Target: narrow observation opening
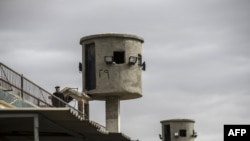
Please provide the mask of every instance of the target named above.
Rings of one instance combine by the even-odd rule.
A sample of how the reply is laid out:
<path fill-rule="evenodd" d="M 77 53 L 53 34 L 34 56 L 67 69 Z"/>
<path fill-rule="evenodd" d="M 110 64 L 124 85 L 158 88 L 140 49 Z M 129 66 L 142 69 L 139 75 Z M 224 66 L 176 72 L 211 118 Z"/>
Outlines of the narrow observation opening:
<path fill-rule="evenodd" d="M 121 64 L 125 63 L 125 51 L 114 51 L 113 54 L 113 61 L 117 64 Z"/>
<path fill-rule="evenodd" d="M 186 137 L 186 130 L 182 129 L 179 131 L 180 138 L 181 137 Z"/>

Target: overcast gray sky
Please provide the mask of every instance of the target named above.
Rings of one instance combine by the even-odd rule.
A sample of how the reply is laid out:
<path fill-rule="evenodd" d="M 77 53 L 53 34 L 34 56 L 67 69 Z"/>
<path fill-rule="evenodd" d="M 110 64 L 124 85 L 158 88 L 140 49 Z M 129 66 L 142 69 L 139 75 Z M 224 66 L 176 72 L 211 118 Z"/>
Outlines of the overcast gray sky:
<path fill-rule="evenodd" d="M 195 127 L 198 133 L 197 141 L 223 141 L 223 124 L 250 124 L 250 25 L 250 0 L 104 0 L 0 0 L 0 61 L 51 92 L 53 92 L 55 85 L 81 88 L 81 75 L 78 71 L 78 63 L 81 59 L 81 47 L 79 43 L 80 38 L 87 35 L 111 32 L 133 34 L 143 37 L 145 41 L 143 45 L 143 57 L 147 64 L 147 69 L 143 74 L 143 97 L 139 99 L 121 102 L 121 131 L 133 139 L 138 139 L 142 141 L 159 141 L 158 135 L 161 131 L 160 121 L 175 118 L 188 118 L 196 120 Z M 105 125 L 104 102 L 91 102 L 91 119 Z"/>

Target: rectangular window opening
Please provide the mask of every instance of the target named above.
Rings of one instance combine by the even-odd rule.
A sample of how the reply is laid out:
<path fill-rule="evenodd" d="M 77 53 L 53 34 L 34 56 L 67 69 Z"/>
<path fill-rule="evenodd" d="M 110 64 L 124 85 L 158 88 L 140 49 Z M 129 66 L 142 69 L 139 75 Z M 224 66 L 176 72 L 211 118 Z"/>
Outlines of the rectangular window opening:
<path fill-rule="evenodd" d="M 180 131 L 179 129 L 179 133 L 180 137 L 186 137 L 186 130 L 185 129 L 181 129 Z"/>
<path fill-rule="evenodd" d="M 121 64 L 125 63 L 125 51 L 114 51 L 113 54 L 113 61 L 117 64 Z"/>

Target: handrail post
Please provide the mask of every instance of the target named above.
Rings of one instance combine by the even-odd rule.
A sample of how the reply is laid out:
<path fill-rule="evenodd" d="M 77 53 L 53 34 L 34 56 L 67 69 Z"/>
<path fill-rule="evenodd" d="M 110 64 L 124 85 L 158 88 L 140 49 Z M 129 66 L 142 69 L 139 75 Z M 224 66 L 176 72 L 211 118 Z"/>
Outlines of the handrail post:
<path fill-rule="evenodd" d="M 23 73 L 21 76 L 21 97 L 23 100 Z"/>

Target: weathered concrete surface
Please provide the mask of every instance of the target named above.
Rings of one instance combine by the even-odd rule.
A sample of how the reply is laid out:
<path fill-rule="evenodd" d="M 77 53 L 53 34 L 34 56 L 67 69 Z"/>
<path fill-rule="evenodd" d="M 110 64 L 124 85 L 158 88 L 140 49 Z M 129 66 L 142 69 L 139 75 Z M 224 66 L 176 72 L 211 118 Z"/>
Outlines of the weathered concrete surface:
<path fill-rule="evenodd" d="M 194 125 L 195 121 L 190 119 L 171 119 L 169 120 L 165 120 L 161 121 L 162 127 L 162 131 L 163 141 L 169 141 L 166 133 L 166 125 L 169 125 L 170 127 L 170 141 L 194 141 L 195 137 L 193 136 L 192 136 L 194 132 Z M 186 130 L 186 136 L 180 136 L 180 130 Z M 176 134 L 174 133 L 178 133 L 179 135 L 178 137 L 174 135 Z"/>
<path fill-rule="evenodd" d="M 106 129 L 110 132 L 120 132 L 120 101 L 119 97 L 113 96 L 114 97 L 110 96 L 112 97 L 107 97 L 106 100 Z"/>
<path fill-rule="evenodd" d="M 109 33 L 105 34 L 100 34 L 88 36 L 81 38 L 80 43 L 82 46 L 82 60 L 83 68 L 82 66 L 83 91 L 89 95 L 90 95 L 93 100 L 106 100 L 106 129 L 110 132 L 120 132 L 120 100 L 124 100 L 138 98 L 142 96 L 142 84 L 141 80 L 142 64 L 142 44 L 144 41 L 142 38 L 134 35 L 124 34 Z M 132 56 L 137 58 L 137 62 L 134 64 L 129 63 L 129 58 Z M 112 57 L 113 59 L 108 64 L 105 60 L 105 57 Z"/>
<path fill-rule="evenodd" d="M 141 54 L 141 46 L 143 42 L 143 39 L 135 35 L 123 34 L 107 33 L 109 34 L 101 34 L 88 36 L 81 38 L 80 42 L 83 47 L 83 56 L 82 61 L 84 67 L 85 57 L 85 45 L 87 44 L 94 43 L 95 51 L 95 62 L 96 70 L 95 74 L 96 78 L 96 89 L 90 90 L 86 92 L 94 99 L 97 100 L 105 100 L 106 97 L 111 95 L 114 96 L 119 96 L 121 100 L 129 99 L 138 98 L 142 96 L 141 70 L 141 66 L 138 65 L 139 62 L 138 59 L 135 65 L 129 65 L 128 63 L 130 55 L 131 56 L 139 57 L 137 56 Z M 104 56 L 113 56 L 114 51 L 124 51 L 125 53 L 124 63 L 120 64 L 107 64 L 104 60 Z M 83 70 L 83 84 L 84 86 L 85 78 L 85 70 Z M 85 86 L 82 87 L 85 88 Z"/>

